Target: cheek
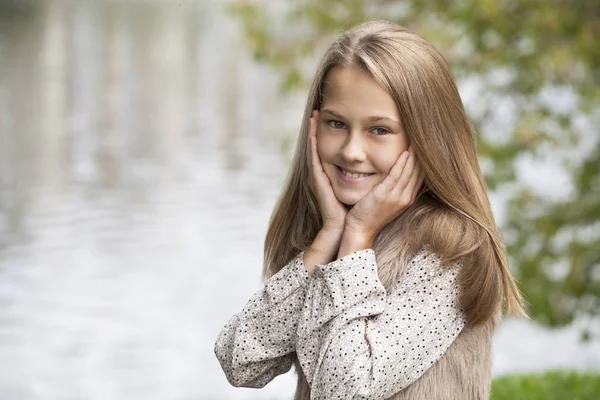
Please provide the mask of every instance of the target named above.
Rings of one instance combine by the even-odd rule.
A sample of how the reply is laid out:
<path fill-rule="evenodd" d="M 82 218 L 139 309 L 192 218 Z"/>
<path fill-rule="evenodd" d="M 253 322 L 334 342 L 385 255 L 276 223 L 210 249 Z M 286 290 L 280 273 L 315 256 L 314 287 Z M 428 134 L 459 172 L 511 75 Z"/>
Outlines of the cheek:
<path fill-rule="evenodd" d="M 376 167 L 379 172 L 387 175 L 397 159 L 394 154 L 382 154 L 380 158 L 377 159 L 377 162 Z"/>
<path fill-rule="evenodd" d="M 374 165 L 378 172 L 383 175 L 386 176 L 395 164 L 397 160 L 401 153 L 401 152 L 380 151 L 378 156 L 374 161 Z"/>
<path fill-rule="evenodd" d="M 374 161 L 375 166 L 380 173 L 387 175 L 391 169 L 395 164 L 400 156 L 404 151 L 408 149 L 408 141 L 404 138 L 399 138 L 393 142 L 389 143 L 385 146 L 377 150 L 378 156 Z"/>
<path fill-rule="evenodd" d="M 338 153 L 339 145 L 334 135 L 318 132 L 317 135 L 317 147 L 318 153 L 322 163 L 329 162 L 333 162 Z"/>

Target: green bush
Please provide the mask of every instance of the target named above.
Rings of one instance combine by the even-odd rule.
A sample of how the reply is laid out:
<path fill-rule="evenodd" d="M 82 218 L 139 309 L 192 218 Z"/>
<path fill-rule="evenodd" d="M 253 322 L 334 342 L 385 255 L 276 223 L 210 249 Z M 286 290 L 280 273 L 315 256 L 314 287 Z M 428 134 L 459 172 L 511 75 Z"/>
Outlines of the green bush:
<path fill-rule="evenodd" d="M 592 373 L 585 373 L 570 371 L 549 371 L 539 374 L 532 374 L 510 375 L 504 376 L 494 379 L 492 385 L 491 400 L 596 400 L 600 399 L 600 374 Z"/>

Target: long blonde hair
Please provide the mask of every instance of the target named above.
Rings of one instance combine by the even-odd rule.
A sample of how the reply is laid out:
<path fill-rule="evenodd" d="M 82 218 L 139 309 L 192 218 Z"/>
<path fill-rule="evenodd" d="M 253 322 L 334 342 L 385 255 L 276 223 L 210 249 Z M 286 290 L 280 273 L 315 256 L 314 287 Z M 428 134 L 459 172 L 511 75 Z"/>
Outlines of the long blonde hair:
<path fill-rule="evenodd" d="M 263 277 L 272 276 L 299 252 L 306 249 L 312 242 L 322 225 L 316 200 L 308 185 L 308 160 L 307 147 L 308 123 L 312 110 L 321 108 L 324 78 L 334 66 L 357 68 L 365 72 L 389 92 L 397 104 L 404 129 L 412 144 L 413 150 L 425 173 L 425 183 L 415 203 L 399 217 L 384 227 L 374 240 L 373 247 L 377 255 L 380 279 L 388 291 L 393 286 L 407 263 L 425 244 L 442 258 L 444 266 L 458 261 L 464 266 L 460 278 L 462 286 L 461 303 L 470 326 L 477 326 L 495 315 L 503 305 L 512 314 L 526 316 L 521 295 L 509 271 L 506 250 L 498 233 L 478 160 L 475 133 L 467 117 L 451 71 L 443 56 L 428 42 L 406 28 L 384 21 L 371 21 L 357 26 L 345 32 L 327 50 L 318 67 L 310 89 L 291 169 L 270 220 L 265 242 Z"/>

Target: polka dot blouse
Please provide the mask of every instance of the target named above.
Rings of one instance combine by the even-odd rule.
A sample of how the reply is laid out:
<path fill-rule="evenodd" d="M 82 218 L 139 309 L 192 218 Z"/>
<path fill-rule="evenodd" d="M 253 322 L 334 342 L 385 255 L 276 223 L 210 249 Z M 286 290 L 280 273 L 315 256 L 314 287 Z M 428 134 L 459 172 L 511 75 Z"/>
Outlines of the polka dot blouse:
<path fill-rule="evenodd" d="M 312 277 L 307 273 L 301 253 L 265 282 L 264 288 L 253 295 L 241 312 L 233 316 L 218 335 L 214 351 L 231 385 L 257 388 L 263 387 L 275 377 L 290 370 L 295 352 L 311 389 L 311 399 L 386 399 L 401 390 L 416 380 L 441 357 L 465 325 L 465 314 L 458 304 L 457 274 L 461 264 L 441 268 L 439 256 L 423 250 L 412 259 L 391 292 L 387 293 L 378 277 L 375 253 L 371 248 L 355 252 L 325 265 L 316 265 Z"/>

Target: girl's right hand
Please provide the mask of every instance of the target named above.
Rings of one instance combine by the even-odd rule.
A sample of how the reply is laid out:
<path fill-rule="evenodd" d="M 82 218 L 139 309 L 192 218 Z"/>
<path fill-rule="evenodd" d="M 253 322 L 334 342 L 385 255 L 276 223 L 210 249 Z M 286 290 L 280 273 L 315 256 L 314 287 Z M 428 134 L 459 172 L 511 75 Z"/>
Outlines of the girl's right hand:
<path fill-rule="evenodd" d="M 308 148 L 309 160 L 308 164 L 309 172 L 309 187 L 317 199 L 323 222 L 323 230 L 343 233 L 347 211 L 343 203 L 338 200 L 334 193 L 329 179 L 323 169 L 317 149 L 317 130 L 319 114 L 319 110 L 313 110 L 312 115 L 309 121 L 309 133 Z"/>

